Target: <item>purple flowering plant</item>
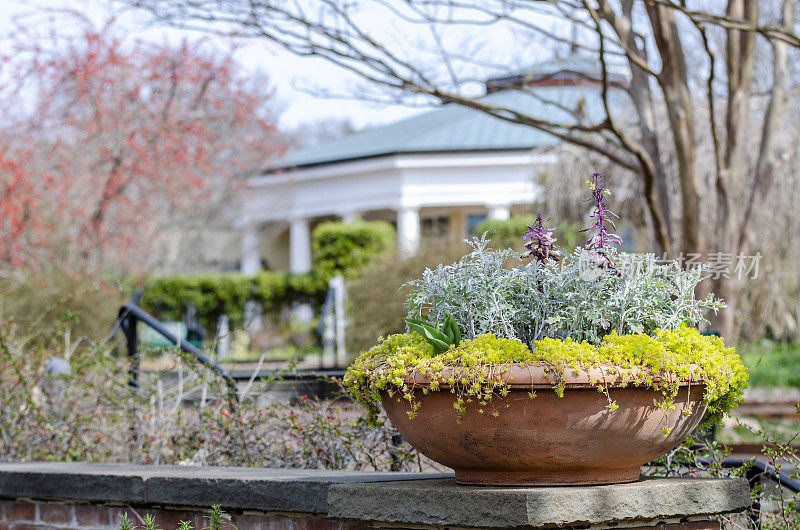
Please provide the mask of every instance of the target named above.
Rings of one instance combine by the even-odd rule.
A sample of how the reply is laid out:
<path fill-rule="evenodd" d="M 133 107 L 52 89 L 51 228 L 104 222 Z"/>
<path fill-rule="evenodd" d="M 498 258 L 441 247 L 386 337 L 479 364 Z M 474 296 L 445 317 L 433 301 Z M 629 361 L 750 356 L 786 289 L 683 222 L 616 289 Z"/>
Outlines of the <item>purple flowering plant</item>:
<path fill-rule="evenodd" d="M 536 220 L 533 226 L 528 225 L 524 234 L 523 239 L 527 250 L 522 253 L 520 259 L 533 258 L 539 261 L 544 261 L 548 259 L 554 259 L 558 260 L 562 257 L 560 252 L 555 247 L 556 238 L 553 234 L 555 229 L 547 227 L 541 213 L 538 213 Z"/>
<path fill-rule="evenodd" d="M 586 249 L 597 253 L 601 258 L 605 260 L 608 266 L 613 267 L 612 261 L 608 254 L 609 249 L 613 245 L 619 245 L 623 242 L 621 237 L 609 231 L 609 224 L 612 229 L 617 230 L 612 217 L 619 218 L 615 213 L 609 210 L 606 204 L 606 198 L 611 195 L 611 190 L 604 187 L 602 173 L 594 173 L 587 181 L 592 191 L 591 200 L 594 205 L 591 214 L 592 225 L 580 232 L 595 231 L 585 245 Z"/>

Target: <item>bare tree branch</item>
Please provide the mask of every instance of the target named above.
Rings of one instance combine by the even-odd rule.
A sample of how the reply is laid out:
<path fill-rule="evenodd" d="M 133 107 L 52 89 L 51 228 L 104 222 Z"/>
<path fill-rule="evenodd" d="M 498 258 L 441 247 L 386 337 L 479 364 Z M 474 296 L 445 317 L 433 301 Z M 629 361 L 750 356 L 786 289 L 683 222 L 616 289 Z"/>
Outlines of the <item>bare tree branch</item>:
<path fill-rule="evenodd" d="M 601 65 L 602 87 L 602 99 L 609 127 L 621 144 L 637 158 L 641 167 L 640 171 L 645 189 L 645 200 L 650 213 L 655 238 L 662 252 L 672 253 L 672 241 L 667 227 L 668 223 L 663 214 L 660 203 L 654 193 L 655 189 L 655 163 L 641 144 L 633 140 L 614 120 L 608 96 L 609 83 L 607 66 L 605 54 L 605 39 L 600 18 L 596 10 L 589 5 L 588 1 L 584 0 L 584 4 L 594 22 L 599 41 L 599 60 Z"/>
<path fill-rule="evenodd" d="M 776 40 L 794 47 L 800 47 L 800 37 L 792 32 L 792 28 L 783 26 L 779 28 L 759 25 L 757 20 L 729 14 L 725 16 L 717 15 L 707 12 L 690 10 L 683 3 L 679 3 L 669 0 L 645 0 L 646 3 L 663 6 L 681 12 L 697 24 L 710 24 L 718 26 L 724 29 L 759 34 L 770 40 Z"/>

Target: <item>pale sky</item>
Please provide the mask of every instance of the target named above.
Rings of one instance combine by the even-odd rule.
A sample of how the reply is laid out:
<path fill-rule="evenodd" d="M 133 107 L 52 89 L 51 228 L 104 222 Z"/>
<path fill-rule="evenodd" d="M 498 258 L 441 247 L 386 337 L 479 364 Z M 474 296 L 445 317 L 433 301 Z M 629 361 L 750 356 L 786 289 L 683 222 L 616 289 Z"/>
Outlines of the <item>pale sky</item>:
<path fill-rule="evenodd" d="M 342 99 L 327 99 L 308 93 L 310 87 L 320 87 L 332 92 L 346 94 L 354 92 L 353 85 L 358 82 L 354 77 L 321 59 L 295 56 L 270 43 L 253 41 L 244 45 L 235 56 L 246 69 L 265 74 L 276 91 L 278 102 L 283 109 L 278 124 L 287 129 L 292 129 L 301 124 L 332 118 L 347 118 L 358 128 L 390 122 L 420 112 L 419 108 L 364 102 L 354 98 Z M 11 28 L 14 18 L 34 11 L 42 13 L 51 9 L 75 8 L 85 13 L 95 20 L 102 21 L 112 12 L 111 0 L 0 0 L 0 28 Z M 147 28 L 147 16 L 127 14 L 120 18 L 121 23 L 132 39 L 138 38 L 174 41 L 187 35 L 209 38 L 203 34 L 163 28 Z M 47 15 L 39 14 L 37 20 L 45 20 Z"/>
<path fill-rule="evenodd" d="M 246 42 L 235 56 L 244 68 L 267 77 L 275 91 L 280 108 L 279 125 L 286 130 L 292 130 L 301 124 L 332 119 L 349 119 L 357 129 L 392 122 L 422 111 L 419 107 L 364 101 L 364 82 L 352 74 L 320 58 L 296 56 L 268 41 L 259 39 Z M 459 87 L 469 95 L 483 94 L 483 80 L 490 75 L 521 69 L 553 56 L 552 45 L 542 42 L 541 37 L 522 34 L 519 29 L 480 25 L 473 27 L 453 27 L 437 30 L 437 37 L 449 50 L 458 50 L 463 57 L 449 56 L 451 68 L 458 69 L 460 75 L 474 80 Z M 118 27 L 128 32 L 129 38 L 175 42 L 184 37 L 214 39 L 206 33 L 184 31 L 151 25 L 150 14 L 129 10 L 122 11 L 122 0 L 0 0 L 0 28 L 12 28 L 13 19 L 23 13 L 38 12 L 36 20 L 47 22 L 47 13 L 68 8 L 79 10 L 98 23 L 107 19 L 112 12 L 118 14 Z M 427 70 L 444 70 L 442 58 L 437 48 L 431 44 L 431 27 L 425 24 L 409 24 L 380 9 L 380 4 L 362 3 L 358 15 L 373 32 L 398 55 Z M 566 33 L 565 21 L 551 18 L 551 31 Z M 331 99 L 312 93 L 314 88 L 330 93 L 348 96 L 343 99 Z M 70 31 L 69 24 L 62 23 L 58 31 Z M 542 15 L 534 15 L 539 26 L 543 21 Z M 460 61 L 464 67 L 452 66 Z"/>

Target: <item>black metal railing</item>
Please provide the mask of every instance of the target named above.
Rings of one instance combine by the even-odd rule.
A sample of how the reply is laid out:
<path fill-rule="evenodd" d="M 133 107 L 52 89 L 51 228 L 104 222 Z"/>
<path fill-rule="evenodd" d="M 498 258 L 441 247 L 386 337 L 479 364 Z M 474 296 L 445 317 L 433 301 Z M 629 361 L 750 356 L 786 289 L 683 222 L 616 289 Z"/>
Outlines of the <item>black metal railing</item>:
<path fill-rule="evenodd" d="M 775 466 L 758 460 L 735 458 L 727 458 L 722 461 L 722 467 L 732 468 L 744 466 L 749 463 L 751 466 L 748 472 L 753 474 L 754 479 L 758 479 L 763 476 L 768 478 L 780 486 L 786 488 L 795 493 L 800 493 L 800 482 L 792 478 L 787 474 L 778 470 Z M 711 459 L 701 459 L 700 462 L 706 464 L 712 464 Z"/>
<path fill-rule="evenodd" d="M 135 393 L 139 387 L 139 364 L 137 323 L 142 322 L 184 352 L 190 355 L 196 361 L 219 375 L 227 384 L 231 400 L 238 402 L 238 388 L 235 378 L 224 368 L 204 354 L 195 346 L 189 342 L 181 339 L 169 330 L 160 322 L 137 305 L 140 295 L 139 293 L 135 293 L 132 299 L 119 308 L 117 324 L 125 336 L 130 364 L 129 373 L 129 385 Z"/>
<path fill-rule="evenodd" d="M 302 381 L 319 380 L 329 380 L 333 378 L 341 380 L 344 376 L 346 372 L 343 370 L 335 369 L 327 370 L 321 369 L 319 370 L 285 371 L 277 370 L 264 370 L 254 373 L 253 372 L 233 373 L 232 376 L 236 381 L 244 381 L 252 379 L 257 380 L 265 380 L 277 378 L 281 380 L 294 381 L 298 380 Z"/>

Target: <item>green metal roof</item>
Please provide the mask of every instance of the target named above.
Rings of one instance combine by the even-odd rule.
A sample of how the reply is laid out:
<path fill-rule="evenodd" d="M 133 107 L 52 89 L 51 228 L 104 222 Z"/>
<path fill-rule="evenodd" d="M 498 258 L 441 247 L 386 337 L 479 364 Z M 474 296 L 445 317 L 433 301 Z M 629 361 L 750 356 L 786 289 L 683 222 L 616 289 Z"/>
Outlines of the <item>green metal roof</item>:
<path fill-rule="evenodd" d="M 527 68 L 523 68 L 502 77 L 488 80 L 487 85 L 491 87 L 500 86 L 505 82 L 517 82 L 515 86 L 519 86 L 519 82 L 535 83 L 545 81 L 567 80 L 578 81 L 593 80 L 598 82 L 602 81 L 602 67 L 598 60 L 594 58 L 572 56 L 561 58 L 556 58 L 541 62 L 537 62 Z M 607 73 L 609 82 L 622 87 L 629 82 L 629 70 L 624 66 L 617 64 L 607 64 Z"/>
<path fill-rule="evenodd" d="M 452 102 L 434 110 L 387 125 L 359 132 L 318 146 L 291 151 L 275 164 L 276 169 L 285 169 L 338 162 L 401 153 L 450 152 L 530 149 L 558 144 L 556 137 L 528 126 L 511 123 Z M 577 120 L 568 109 L 576 109 L 593 119 L 602 119 L 603 113 L 599 87 L 578 85 L 574 86 L 550 86 L 532 87 L 524 91 L 511 89 L 499 91 L 485 96 L 480 101 L 512 109 L 533 117 L 573 123 Z M 619 98 L 621 94 L 613 90 L 614 97 Z"/>

